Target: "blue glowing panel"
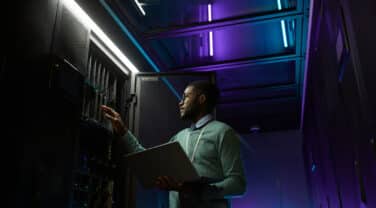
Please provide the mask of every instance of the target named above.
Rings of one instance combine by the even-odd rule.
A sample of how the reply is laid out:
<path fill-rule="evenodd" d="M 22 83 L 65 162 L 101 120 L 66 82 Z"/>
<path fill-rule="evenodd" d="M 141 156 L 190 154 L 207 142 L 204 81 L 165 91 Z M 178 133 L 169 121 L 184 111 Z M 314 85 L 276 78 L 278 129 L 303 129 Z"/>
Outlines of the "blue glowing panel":
<path fill-rule="evenodd" d="M 129 19 L 133 25 L 139 26 L 142 31 L 148 31 L 154 29 L 185 25 L 196 23 L 200 23 L 208 21 L 208 12 L 207 7 L 208 1 L 186 1 L 164 0 L 150 0 L 146 1 L 136 0 L 131 0 L 129 1 L 116 1 L 122 9 L 132 14 L 133 19 Z M 273 12 L 279 9 L 277 0 L 238 0 L 234 1 L 222 0 L 212 1 L 212 20 L 215 21 L 241 16 L 246 16 L 263 14 Z M 289 0 L 287 1 L 281 1 L 281 9 L 296 9 L 297 5 L 297 0 Z M 142 9 L 145 11 L 145 15 L 141 14 L 138 4 L 135 2 L 146 2 L 142 5 Z"/>
<path fill-rule="evenodd" d="M 278 9 L 278 4 L 277 0 L 245 0 L 235 1 L 221 0 L 217 0 L 213 5 L 213 19 L 216 20 L 224 19 L 235 16 L 252 15 L 256 15 L 270 12 L 274 11 Z M 288 1 L 283 1 L 282 8 L 285 9 L 296 9 L 297 0 L 290 0 Z"/>
<path fill-rule="evenodd" d="M 169 69 L 179 68 L 183 68 L 188 66 L 201 65 L 230 61 L 264 57 L 283 54 L 291 54 L 295 52 L 295 31 L 291 25 L 295 20 L 285 21 L 287 39 L 289 44 L 285 47 L 280 21 L 276 21 L 259 24 L 243 24 L 215 30 L 205 31 L 195 34 L 187 36 L 161 39 L 149 41 L 155 52 L 156 57 L 163 61 Z"/>

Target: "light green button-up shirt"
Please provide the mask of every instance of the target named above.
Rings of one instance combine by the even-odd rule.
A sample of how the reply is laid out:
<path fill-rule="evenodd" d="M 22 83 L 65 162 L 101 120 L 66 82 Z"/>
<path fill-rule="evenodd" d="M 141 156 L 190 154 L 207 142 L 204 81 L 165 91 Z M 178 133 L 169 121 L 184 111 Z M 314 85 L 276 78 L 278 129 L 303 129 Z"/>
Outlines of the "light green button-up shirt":
<path fill-rule="evenodd" d="M 171 138 L 171 142 L 176 141 L 180 144 L 190 159 L 193 157 L 193 164 L 200 176 L 216 179 L 221 179 L 220 181 L 212 184 L 221 190 L 221 191 L 210 196 L 213 200 L 229 198 L 232 196 L 241 195 L 245 192 L 246 183 L 241 159 L 240 146 L 240 138 L 232 128 L 226 124 L 212 119 L 212 118 L 209 114 L 201 119 L 194 125 L 181 131 Z M 145 150 L 139 143 L 137 139 L 129 132 L 123 136 L 126 141 L 128 152 L 134 152 Z M 170 208 L 179 208 L 179 197 L 177 192 L 170 191 L 169 202 Z M 227 207 L 227 202 L 226 205 L 222 205 L 219 207 Z M 202 134 L 200 139 L 199 140 L 200 134 Z"/>

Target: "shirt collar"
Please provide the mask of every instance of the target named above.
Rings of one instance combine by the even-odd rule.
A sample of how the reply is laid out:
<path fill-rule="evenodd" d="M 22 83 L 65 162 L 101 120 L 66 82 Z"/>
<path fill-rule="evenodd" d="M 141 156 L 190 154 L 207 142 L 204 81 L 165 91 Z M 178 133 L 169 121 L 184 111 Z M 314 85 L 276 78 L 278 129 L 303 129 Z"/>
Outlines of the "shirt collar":
<path fill-rule="evenodd" d="M 208 114 L 204 116 L 199 120 L 195 123 L 194 122 L 191 126 L 191 129 L 194 130 L 198 129 L 202 127 L 208 123 L 212 120 L 213 120 L 213 116 L 210 114 Z"/>

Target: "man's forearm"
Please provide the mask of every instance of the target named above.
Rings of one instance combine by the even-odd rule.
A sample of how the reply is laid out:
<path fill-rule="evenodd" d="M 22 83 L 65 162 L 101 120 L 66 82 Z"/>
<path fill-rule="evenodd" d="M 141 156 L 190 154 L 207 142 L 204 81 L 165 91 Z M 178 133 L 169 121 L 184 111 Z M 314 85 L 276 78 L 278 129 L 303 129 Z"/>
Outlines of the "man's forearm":
<path fill-rule="evenodd" d="M 244 194 L 246 190 L 246 184 L 244 179 L 240 176 L 234 175 L 235 176 L 230 176 L 219 182 L 212 184 L 212 186 L 216 186 L 217 190 L 213 189 L 209 189 L 207 190 L 212 191 L 207 194 L 211 197 L 219 199 L 220 198 L 227 198 L 235 196 L 239 196 Z"/>

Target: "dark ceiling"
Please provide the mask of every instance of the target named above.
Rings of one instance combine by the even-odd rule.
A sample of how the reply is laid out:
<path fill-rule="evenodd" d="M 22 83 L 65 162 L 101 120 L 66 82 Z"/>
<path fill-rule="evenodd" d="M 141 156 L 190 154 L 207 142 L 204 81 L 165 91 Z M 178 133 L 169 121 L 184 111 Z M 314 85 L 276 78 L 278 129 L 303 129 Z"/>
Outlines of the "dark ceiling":
<path fill-rule="evenodd" d="M 143 54 L 157 65 L 158 70 L 154 67 L 155 71 L 173 72 L 194 71 L 215 71 L 217 76 L 217 83 L 221 91 L 221 102 L 217 110 L 218 119 L 225 121 L 242 133 L 248 133 L 253 126 L 259 126 L 262 131 L 286 130 L 299 128 L 304 68 L 309 7 L 309 0 L 215 0 L 211 1 L 195 0 L 117 0 L 109 1 L 99 0 L 102 4 L 115 19 L 120 18 L 119 25 L 124 24 L 135 38 L 135 43 L 147 53 Z"/>

